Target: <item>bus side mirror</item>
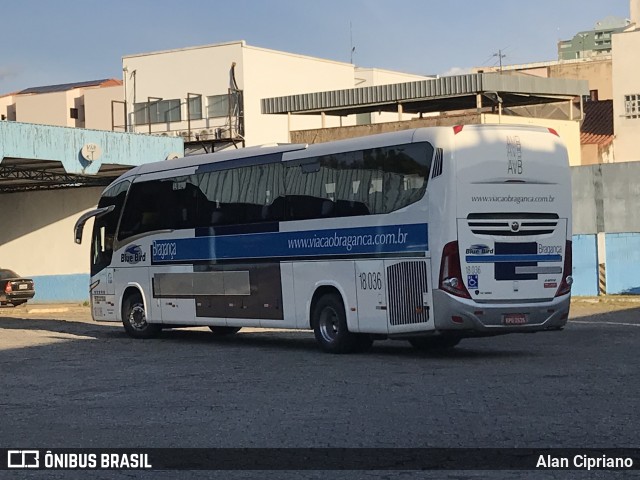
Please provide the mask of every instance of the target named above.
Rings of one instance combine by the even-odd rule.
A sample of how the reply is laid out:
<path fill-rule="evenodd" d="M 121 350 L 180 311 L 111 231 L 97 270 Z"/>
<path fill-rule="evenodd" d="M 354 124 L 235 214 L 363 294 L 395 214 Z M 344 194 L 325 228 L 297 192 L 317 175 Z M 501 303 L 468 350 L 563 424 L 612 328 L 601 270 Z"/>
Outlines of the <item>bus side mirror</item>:
<path fill-rule="evenodd" d="M 76 222 L 74 228 L 74 240 L 76 244 L 81 244 L 84 226 L 87 220 L 93 217 L 98 217 L 108 213 L 115 209 L 115 205 L 109 205 L 111 206 L 104 207 L 89 211 L 82 215 Z"/>

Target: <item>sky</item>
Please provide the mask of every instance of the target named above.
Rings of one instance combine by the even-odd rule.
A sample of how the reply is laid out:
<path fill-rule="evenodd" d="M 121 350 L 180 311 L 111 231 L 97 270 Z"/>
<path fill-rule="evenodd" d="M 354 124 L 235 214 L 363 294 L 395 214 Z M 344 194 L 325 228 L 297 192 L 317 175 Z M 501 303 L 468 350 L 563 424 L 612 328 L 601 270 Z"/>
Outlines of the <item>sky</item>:
<path fill-rule="evenodd" d="M 629 0 L 235 0 L 5 0 L 0 7 L 2 34 L 0 41 L 0 95 L 32 87 L 109 78 L 122 78 L 122 57 L 126 55 L 239 40 L 245 40 L 249 45 L 350 63 L 353 45 L 353 63 L 362 67 L 372 67 L 426 75 L 446 75 L 463 73 L 472 67 L 498 65 L 498 51 L 504 55 L 503 64 L 520 64 L 557 59 L 557 41 L 571 38 L 580 31 L 594 29 L 595 23 L 609 16 L 629 18 Z"/>

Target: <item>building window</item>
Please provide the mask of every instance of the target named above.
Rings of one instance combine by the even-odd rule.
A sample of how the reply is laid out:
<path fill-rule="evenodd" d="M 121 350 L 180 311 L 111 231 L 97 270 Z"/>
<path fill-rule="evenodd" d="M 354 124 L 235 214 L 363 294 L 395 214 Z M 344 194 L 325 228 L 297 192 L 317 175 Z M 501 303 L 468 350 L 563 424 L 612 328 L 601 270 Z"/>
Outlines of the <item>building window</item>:
<path fill-rule="evenodd" d="M 625 95 L 625 118 L 640 118 L 640 94 L 634 94 L 630 95 Z"/>
<path fill-rule="evenodd" d="M 188 97 L 189 119 L 194 120 L 202 119 L 202 98 L 199 94 L 198 96 L 192 96 Z"/>
<path fill-rule="evenodd" d="M 138 125 L 152 123 L 160 123 L 177 122 L 181 121 L 181 107 L 179 99 L 173 99 L 171 100 L 164 100 L 138 103 L 134 104 L 134 113 L 135 123 Z"/>
<path fill-rule="evenodd" d="M 207 97 L 208 106 L 208 110 L 207 114 L 208 118 L 223 117 L 227 117 L 229 114 L 229 95 L 225 94 L 223 95 L 216 95 Z"/>

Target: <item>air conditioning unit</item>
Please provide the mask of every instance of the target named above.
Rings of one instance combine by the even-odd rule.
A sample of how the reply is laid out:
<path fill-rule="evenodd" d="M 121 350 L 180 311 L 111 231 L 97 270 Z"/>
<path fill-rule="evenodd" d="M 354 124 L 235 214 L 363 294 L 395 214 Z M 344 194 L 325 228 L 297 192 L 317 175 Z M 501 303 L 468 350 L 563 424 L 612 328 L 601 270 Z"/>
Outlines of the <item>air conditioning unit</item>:
<path fill-rule="evenodd" d="M 215 137 L 219 139 L 226 139 L 230 138 L 230 130 L 226 128 L 217 128 L 215 133 Z"/>

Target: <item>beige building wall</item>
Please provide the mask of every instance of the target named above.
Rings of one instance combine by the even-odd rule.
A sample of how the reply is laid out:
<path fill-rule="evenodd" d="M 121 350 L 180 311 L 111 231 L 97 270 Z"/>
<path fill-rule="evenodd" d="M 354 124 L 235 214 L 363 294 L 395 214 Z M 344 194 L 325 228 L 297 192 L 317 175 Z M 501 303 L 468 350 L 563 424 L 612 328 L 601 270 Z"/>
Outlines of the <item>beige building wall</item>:
<path fill-rule="evenodd" d="M 553 128 L 564 142 L 567 148 L 570 166 L 577 166 L 581 164 L 580 125 L 578 121 L 564 120 L 556 120 L 536 118 L 489 114 L 482 114 L 481 123 L 486 124 L 493 123 L 519 125 L 535 125 L 547 128 Z"/>
<path fill-rule="evenodd" d="M 590 90 L 598 90 L 598 100 L 607 100 L 612 98 L 612 64 L 611 57 L 594 60 L 590 59 L 584 59 L 565 61 L 558 61 L 540 62 L 531 64 L 517 65 L 509 65 L 503 67 L 503 73 L 510 74 L 531 75 L 546 78 L 577 79 L 588 81 Z M 474 71 L 495 72 L 499 70 L 498 67 L 480 67 L 474 69 Z"/>
<path fill-rule="evenodd" d="M 5 116 L 5 120 L 14 121 L 16 120 L 15 105 L 15 95 L 8 94 L 0 97 L 0 114 Z"/>
<path fill-rule="evenodd" d="M 112 101 L 117 101 L 122 102 L 124 99 L 124 90 L 123 86 L 114 86 L 112 87 L 89 88 L 83 89 L 84 96 L 84 128 L 99 130 L 112 130 Z M 116 126 L 115 131 L 124 131 L 124 112 L 122 104 L 117 104 L 113 106 L 114 122 Z"/>
<path fill-rule="evenodd" d="M 59 126 L 68 126 L 69 112 L 67 98 L 67 91 L 50 93 L 19 95 L 15 95 L 16 115 L 16 121 L 27 123 L 41 124 Z"/>
<path fill-rule="evenodd" d="M 612 34 L 613 70 L 613 99 L 614 121 L 614 138 L 615 162 L 640 161 L 640 150 L 638 142 L 640 135 L 640 112 L 636 113 L 636 118 L 625 117 L 625 95 L 636 95 L 636 106 L 640 108 L 640 64 L 638 60 L 638 53 L 640 49 L 640 30 Z"/>
<path fill-rule="evenodd" d="M 598 90 L 598 100 L 608 100 L 613 98 L 612 83 L 612 63 L 611 59 L 584 61 L 572 63 L 561 63 L 549 67 L 549 77 L 554 78 L 587 80 L 589 84 L 589 90 Z"/>
<path fill-rule="evenodd" d="M 0 98 L 0 113 L 13 110 L 13 116 L 9 113 L 6 118 L 20 122 L 111 131 L 111 100 L 123 100 L 123 86 L 108 86 L 106 87 L 98 87 L 76 88 L 58 92 L 18 95 L 13 95 Z M 122 109 L 117 111 L 120 125 L 124 123 Z M 78 118 L 71 118 L 71 108 L 78 109 Z"/>

